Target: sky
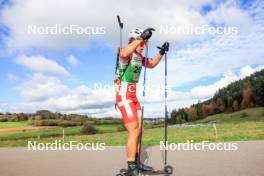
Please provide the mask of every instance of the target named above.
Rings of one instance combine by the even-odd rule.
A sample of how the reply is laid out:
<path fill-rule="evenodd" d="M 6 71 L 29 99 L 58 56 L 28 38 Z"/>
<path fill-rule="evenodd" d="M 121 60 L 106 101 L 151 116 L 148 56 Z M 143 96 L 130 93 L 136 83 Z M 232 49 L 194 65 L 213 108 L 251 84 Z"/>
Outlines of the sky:
<path fill-rule="evenodd" d="M 0 0 L 0 81 L 1 85 L 0 98 L 0 112 L 10 112 L 15 113 L 24 112 L 31 113 L 41 109 L 47 109 L 54 112 L 86 114 L 95 117 L 120 117 L 119 113 L 114 107 L 115 96 L 113 86 L 113 81 L 115 69 L 116 51 L 119 45 L 119 29 L 116 16 L 120 15 L 124 28 L 122 32 L 122 45 L 126 44 L 128 40 L 128 32 L 135 27 L 144 28 L 151 27 L 156 29 L 149 42 L 148 57 L 153 57 L 158 51 L 157 46 L 169 41 L 171 45 L 167 55 L 168 61 L 168 106 L 169 110 L 185 107 L 212 97 L 217 90 L 264 68 L 264 0 L 228 0 L 224 1 L 216 0 L 169 0 L 161 2 L 157 0 L 149 1 L 136 0 L 132 1 L 102 0 L 70 0 L 66 1 L 58 0 Z M 142 98 L 142 73 L 137 93 L 140 101 L 144 101 L 146 117 L 162 117 L 164 113 L 164 57 L 158 66 L 153 69 L 148 69 L 146 76 L 146 97 Z M 62 30 L 72 27 L 72 32 Z"/>

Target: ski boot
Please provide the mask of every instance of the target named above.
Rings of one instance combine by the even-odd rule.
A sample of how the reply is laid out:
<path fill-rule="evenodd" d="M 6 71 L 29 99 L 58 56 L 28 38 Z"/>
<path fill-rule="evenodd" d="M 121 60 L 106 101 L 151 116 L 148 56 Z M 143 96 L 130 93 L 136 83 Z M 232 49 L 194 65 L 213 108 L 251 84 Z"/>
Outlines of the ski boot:
<path fill-rule="evenodd" d="M 115 175 L 118 176 L 138 176 L 139 174 L 140 173 L 138 168 L 136 164 L 129 164 L 127 168 L 128 169 L 121 169 L 119 173 L 120 174 Z"/>

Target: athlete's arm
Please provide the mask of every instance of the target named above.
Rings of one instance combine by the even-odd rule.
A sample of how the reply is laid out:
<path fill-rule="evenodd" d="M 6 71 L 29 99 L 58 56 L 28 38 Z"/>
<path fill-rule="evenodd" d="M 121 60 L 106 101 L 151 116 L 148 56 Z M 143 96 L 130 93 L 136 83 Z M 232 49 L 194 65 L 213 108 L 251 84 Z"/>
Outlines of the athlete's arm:
<path fill-rule="evenodd" d="M 165 42 L 161 47 L 158 47 L 160 50 L 158 54 L 151 60 L 148 60 L 147 64 L 147 68 L 153 68 L 157 66 L 161 59 L 163 55 L 167 52 L 168 52 L 169 48 L 169 42 Z"/>
<path fill-rule="evenodd" d="M 144 40 L 142 39 L 137 39 L 132 42 L 126 47 L 122 48 L 120 52 L 120 56 L 123 58 L 128 58 L 136 49 L 143 41 L 144 43 Z"/>
<path fill-rule="evenodd" d="M 159 53 L 152 59 L 147 61 L 147 68 L 152 68 L 156 67 L 159 63 L 162 57 L 163 56 Z"/>

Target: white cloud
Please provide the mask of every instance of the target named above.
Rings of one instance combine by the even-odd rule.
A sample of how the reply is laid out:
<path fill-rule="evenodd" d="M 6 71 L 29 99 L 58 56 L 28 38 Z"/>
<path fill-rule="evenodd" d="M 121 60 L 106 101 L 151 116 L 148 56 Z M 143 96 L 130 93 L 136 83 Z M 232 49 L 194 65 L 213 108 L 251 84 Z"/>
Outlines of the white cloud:
<path fill-rule="evenodd" d="M 204 86 L 199 86 L 192 88 L 191 93 L 192 97 L 193 97 L 197 99 L 205 99 L 210 98 L 220 89 L 224 87 L 225 87 L 231 83 L 240 79 L 243 79 L 248 76 L 264 68 L 264 65 L 260 66 L 256 68 L 252 68 L 252 67 L 248 65 L 241 68 L 239 73 L 238 75 L 232 72 L 231 71 L 225 74 L 224 75 L 221 79 L 210 85 Z"/>
<path fill-rule="evenodd" d="M 18 80 L 18 77 L 15 75 L 10 73 L 10 74 L 7 75 L 7 77 L 10 82 L 14 82 Z"/>
<path fill-rule="evenodd" d="M 247 27 L 245 31 L 240 31 L 237 36 L 231 36 L 225 35 L 219 36 L 200 42 L 195 42 L 179 48 L 172 46 L 171 50 L 168 54 L 168 84 L 174 86 L 182 86 L 188 83 L 200 80 L 207 77 L 221 76 L 222 74 L 226 73 L 230 70 L 233 70 L 248 65 L 260 65 L 264 64 L 264 50 L 263 46 L 264 36 L 264 31 L 263 27 L 264 23 L 263 19 L 257 18 L 263 12 L 257 11 L 256 18 L 252 25 Z M 148 71 L 148 78 L 147 80 L 148 84 L 154 84 L 163 82 L 164 73 L 164 60 L 162 60 L 160 65 L 155 69 Z"/>
<path fill-rule="evenodd" d="M 70 56 L 66 58 L 67 62 L 73 66 L 76 66 L 74 67 L 78 66 L 79 62 L 77 58 L 74 56 L 70 55 Z"/>
<path fill-rule="evenodd" d="M 8 107 L 8 103 L 2 102 L 0 102 L 0 112 L 2 113 L 6 112 L 6 107 Z"/>
<path fill-rule="evenodd" d="M 17 105 L 12 108 L 12 112 L 33 112 L 40 109 L 48 109 L 53 111 L 57 111 L 70 114 L 70 113 L 85 114 L 91 115 L 95 117 L 105 117 L 110 116 L 117 117 L 121 117 L 119 111 L 114 109 L 115 95 L 113 89 L 97 89 L 83 85 L 81 85 L 71 89 L 58 80 L 57 78 L 44 76 L 36 73 L 30 80 L 23 84 L 22 88 L 20 89 L 22 96 L 26 98 L 27 102 Z M 168 107 L 170 111 L 176 108 L 186 107 L 198 102 L 198 100 L 203 100 L 212 97 L 217 90 L 224 87 L 233 82 L 249 75 L 249 72 L 244 70 L 250 70 L 250 74 L 264 68 L 264 65 L 254 68 L 247 66 L 241 68 L 239 73 L 237 74 L 230 71 L 223 75 L 221 79 L 210 85 L 204 86 L 198 86 L 193 88 L 188 92 L 182 92 L 171 89 L 168 90 Z M 161 88 L 150 89 L 146 92 L 145 111 L 145 117 L 163 117 L 164 113 L 164 90 L 161 86 Z M 139 86 L 138 93 L 139 102 L 143 103 L 142 98 L 142 93 Z"/>
<path fill-rule="evenodd" d="M 50 108 L 53 108 L 60 111 L 69 111 L 78 110 L 97 109 L 101 109 L 109 107 L 114 105 L 114 93 L 113 91 L 105 90 L 96 90 L 83 85 L 84 86 L 79 86 L 71 90 L 69 93 L 62 96 L 58 98 L 50 98 L 47 103 Z"/>
<path fill-rule="evenodd" d="M 260 65 L 254 69 L 255 68 L 253 68 L 248 65 L 246 66 L 244 66 L 244 67 L 240 69 L 240 78 L 242 79 L 254 73 L 255 72 L 259 71 L 263 69 L 264 69 L 264 65 Z"/>
<path fill-rule="evenodd" d="M 21 94 L 26 100 L 30 102 L 33 101 L 43 101 L 51 97 L 55 97 L 54 98 L 60 95 L 63 95 L 68 92 L 68 88 L 64 85 L 62 83 L 58 78 L 49 76 L 46 76 L 42 74 L 34 74 L 29 80 L 22 84 L 19 88 L 19 90 Z"/>
<path fill-rule="evenodd" d="M 167 24 L 170 26 L 181 27 L 183 28 L 191 24 L 198 26 L 209 24 L 209 22 L 205 17 L 200 14 L 201 7 L 208 4 L 212 4 L 214 0 L 202 0 L 198 1 L 194 0 L 184 1 L 176 1 L 170 0 L 160 6 L 160 1 L 154 0 L 150 3 L 138 0 L 134 0 L 132 4 L 125 1 L 116 2 L 115 0 L 103 1 L 105 0 L 92 0 L 88 1 L 84 0 L 69 0 L 63 3 L 59 0 L 48 1 L 36 0 L 23 0 L 25 1 L 14 0 L 11 6 L 2 10 L 2 17 L 1 21 L 11 30 L 11 34 L 7 41 L 8 45 L 12 48 L 19 49 L 37 48 L 62 49 L 71 47 L 82 48 L 86 47 L 88 42 L 96 38 L 106 39 L 108 43 L 118 42 L 115 40 L 118 37 L 116 15 L 120 14 L 125 24 L 125 31 L 126 35 L 130 29 L 136 26 L 144 28 L 152 26 L 158 29 L 161 24 Z M 53 26 L 56 24 L 61 24 L 65 26 L 74 25 L 78 25 L 83 27 L 88 26 L 101 26 L 106 27 L 106 35 L 91 35 L 87 36 L 79 35 L 30 35 L 27 33 L 28 25 L 33 25 L 35 24 L 41 26 Z M 163 35 L 156 33 L 155 41 L 162 38 L 166 40 L 170 39 L 172 41 L 183 42 L 198 37 L 193 35 Z M 131 6 L 137 6 L 137 8 L 133 8 L 131 12 Z M 134 18 L 139 14 L 140 14 L 140 18 Z M 102 15 L 102 11 L 105 15 Z"/>
<path fill-rule="evenodd" d="M 239 5 L 235 2 L 237 1 L 227 1 L 225 2 L 220 4 L 220 6 L 214 10 L 209 12 L 206 16 L 207 20 L 215 23 L 216 24 L 220 25 L 224 24 L 228 26 L 236 26 L 240 28 L 249 26 L 251 23 L 252 22 L 249 15 L 240 9 Z"/>
<path fill-rule="evenodd" d="M 181 92 L 176 90 L 170 89 L 168 91 L 168 106 L 170 110 L 172 109 L 186 107 L 198 102 L 200 100 L 202 101 L 212 97 L 218 90 L 224 87 L 225 87 L 231 83 L 240 79 L 242 79 L 254 73 L 263 69 L 264 69 L 264 65 L 261 65 L 255 68 L 250 67 L 252 66 L 247 65 L 239 69 L 240 70 L 238 74 L 237 74 L 231 71 L 226 72 L 221 78 L 212 84 L 211 84 L 204 86 L 203 85 L 194 87 L 189 91 L 187 92 Z M 154 116 L 158 117 L 162 117 L 164 113 L 164 89 L 162 88 L 160 89 L 153 89 L 147 92 L 146 95 L 146 116 L 149 117 L 154 117 Z M 142 98 L 141 94 L 137 94 L 141 102 Z"/>
<path fill-rule="evenodd" d="M 69 77 L 70 75 L 70 74 L 66 69 L 61 66 L 56 62 L 50 59 L 48 59 L 42 56 L 29 56 L 31 57 L 23 56 L 19 56 L 18 58 L 17 56 L 16 62 L 35 72 L 40 73 L 55 75 L 60 76 Z"/>
<path fill-rule="evenodd" d="M 110 107 L 114 107 L 115 95 L 113 89 L 97 89 L 83 85 L 78 86 L 74 88 L 70 88 L 64 84 L 58 78 L 50 76 L 46 76 L 42 74 L 34 74 L 31 78 L 18 87 L 19 92 L 26 101 L 22 101 L 22 103 L 11 108 L 13 111 L 18 112 L 24 111 L 27 112 L 33 112 L 40 109 L 48 109 L 53 111 L 57 111 L 65 113 L 82 113 L 86 112 L 89 114 L 95 114 L 104 113 L 103 109 L 107 109 Z M 108 112 L 105 110 L 105 115 Z"/>

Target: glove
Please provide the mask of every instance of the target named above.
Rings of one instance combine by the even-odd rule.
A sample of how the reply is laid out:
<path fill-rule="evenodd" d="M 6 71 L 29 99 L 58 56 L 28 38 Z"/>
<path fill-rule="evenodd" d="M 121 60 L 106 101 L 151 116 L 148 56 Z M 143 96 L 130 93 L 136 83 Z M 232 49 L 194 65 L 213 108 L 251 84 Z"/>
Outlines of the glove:
<path fill-rule="evenodd" d="M 161 47 L 157 47 L 161 50 L 158 52 L 162 55 L 163 55 L 169 51 L 169 42 L 165 42 Z"/>
<path fill-rule="evenodd" d="M 144 40 L 148 40 L 152 35 L 152 31 L 156 31 L 155 30 L 154 28 L 148 28 L 146 29 L 142 32 L 142 33 L 140 37 Z"/>

